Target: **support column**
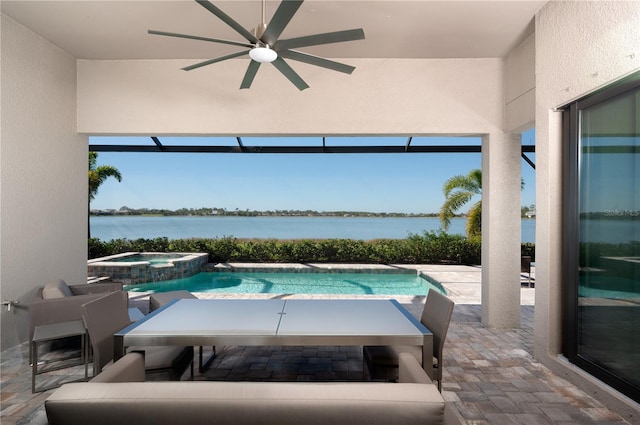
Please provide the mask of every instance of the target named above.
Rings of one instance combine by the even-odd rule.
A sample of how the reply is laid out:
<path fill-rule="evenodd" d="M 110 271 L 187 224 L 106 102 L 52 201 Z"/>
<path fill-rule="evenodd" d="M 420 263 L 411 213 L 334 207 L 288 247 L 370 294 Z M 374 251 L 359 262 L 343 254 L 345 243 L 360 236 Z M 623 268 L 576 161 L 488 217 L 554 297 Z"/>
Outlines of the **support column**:
<path fill-rule="evenodd" d="M 521 321 L 520 297 L 521 223 L 520 213 L 521 207 L 521 139 L 519 134 L 492 133 L 483 137 L 482 148 L 482 300 L 481 320 L 484 325 L 493 328 L 519 328 Z"/>

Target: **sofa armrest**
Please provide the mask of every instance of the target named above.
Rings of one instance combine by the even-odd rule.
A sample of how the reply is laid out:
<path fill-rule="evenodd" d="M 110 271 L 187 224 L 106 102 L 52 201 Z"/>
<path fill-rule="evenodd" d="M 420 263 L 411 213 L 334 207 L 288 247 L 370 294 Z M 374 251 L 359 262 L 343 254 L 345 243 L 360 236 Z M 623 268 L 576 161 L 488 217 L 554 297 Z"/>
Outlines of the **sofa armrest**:
<path fill-rule="evenodd" d="M 432 384 L 431 380 L 418 361 L 412 354 L 403 352 L 399 354 L 399 367 L 398 374 L 399 372 L 398 381 L 400 383 L 411 383 Z"/>
<path fill-rule="evenodd" d="M 145 362 L 144 351 L 132 351 L 105 369 L 99 374 L 93 378 L 90 382 L 145 382 Z"/>
<path fill-rule="evenodd" d="M 105 282 L 103 283 L 80 284 L 76 285 L 69 285 L 70 290 L 74 296 L 92 294 L 105 293 L 117 291 L 124 289 L 122 283 L 116 282 Z"/>

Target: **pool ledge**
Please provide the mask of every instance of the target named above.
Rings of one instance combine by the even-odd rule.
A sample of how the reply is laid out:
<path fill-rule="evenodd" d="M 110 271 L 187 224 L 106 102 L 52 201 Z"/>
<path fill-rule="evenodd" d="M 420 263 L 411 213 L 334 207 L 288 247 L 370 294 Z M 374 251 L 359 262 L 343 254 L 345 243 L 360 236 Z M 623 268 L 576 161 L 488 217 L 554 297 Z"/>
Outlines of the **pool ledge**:
<path fill-rule="evenodd" d="M 200 272 L 208 262 L 208 253 L 191 253 L 187 252 L 173 253 L 151 252 L 127 252 L 119 254 L 98 258 L 87 261 L 87 269 L 88 277 L 97 278 L 108 277 L 114 281 L 121 282 L 126 285 L 155 281 L 177 279 L 189 277 Z M 166 263 L 154 264 L 143 259 L 125 262 L 119 260 L 134 256 L 139 256 L 151 258 L 166 258 Z"/>
<path fill-rule="evenodd" d="M 245 273 L 256 272 L 269 272 L 280 273 L 284 272 L 307 273 L 314 273 L 318 272 L 329 273 L 344 273 L 399 274 L 417 274 L 416 269 L 411 267 L 405 267 L 380 264 L 351 264 L 329 263 L 218 263 L 216 264 L 208 264 L 203 271 L 224 272 L 241 272 Z"/>

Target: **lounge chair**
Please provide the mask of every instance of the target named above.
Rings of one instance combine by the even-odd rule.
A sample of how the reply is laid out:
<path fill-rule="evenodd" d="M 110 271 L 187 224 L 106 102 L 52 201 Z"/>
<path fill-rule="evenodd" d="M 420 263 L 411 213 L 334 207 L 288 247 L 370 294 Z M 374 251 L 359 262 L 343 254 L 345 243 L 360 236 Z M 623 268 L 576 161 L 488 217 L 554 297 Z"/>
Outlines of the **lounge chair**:
<path fill-rule="evenodd" d="M 532 288 L 531 269 L 531 264 L 532 260 L 531 256 L 521 256 L 521 273 L 525 273 L 527 274 L 528 282 L 528 286 Z"/>

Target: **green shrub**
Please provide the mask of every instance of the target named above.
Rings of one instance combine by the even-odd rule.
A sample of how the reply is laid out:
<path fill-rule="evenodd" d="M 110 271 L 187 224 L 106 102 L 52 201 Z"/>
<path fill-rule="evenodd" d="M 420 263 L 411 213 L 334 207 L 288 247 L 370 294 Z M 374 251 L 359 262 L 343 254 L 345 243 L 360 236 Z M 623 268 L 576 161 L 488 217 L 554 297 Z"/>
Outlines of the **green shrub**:
<path fill-rule="evenodd" d="M 451 235 L 440 232 L 425 232 L 421 235 L 411 234 L 407 239 L 382 239 L 369 241 L 346 239 L 305 239 L 301 240 L 253 239 L 237 239 L 233 237 L 225 237 L 212 239 L 198 238 L 169 240 L 165 237 L 152 239 L 116 239 L 105 242 L 95 238 L 88 240 L 88 258 L 96 258 L 126 252 L 207 252 L 211 263 L 232 262 L 351 263 L 389 264 L 481 264 L 481 242 L 479 238 L 470 239 L 460 235 Z M 521 246 L 522 255 L 530 255 L 535 259 L 535 244 L 526 243 Z"/>
<path fill-rule="evenodd" d="M 522 243 L 521 246 L 521 255 L 524 256 L 530 256 L 532 262 L 535 262 L 535 244 L 533 243 Z"/>

